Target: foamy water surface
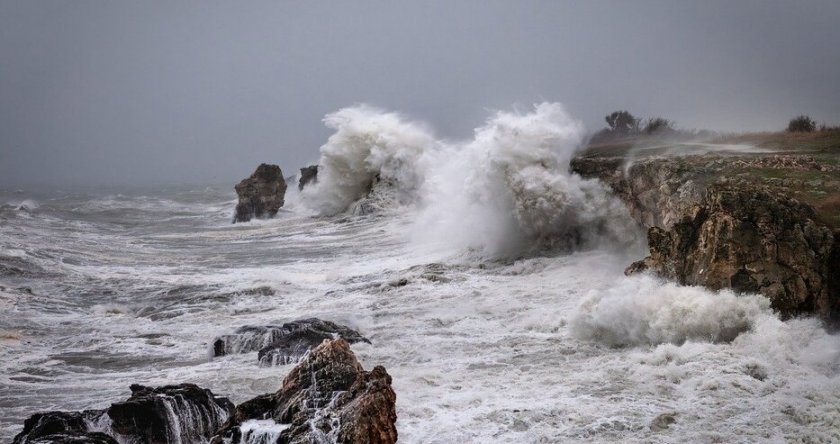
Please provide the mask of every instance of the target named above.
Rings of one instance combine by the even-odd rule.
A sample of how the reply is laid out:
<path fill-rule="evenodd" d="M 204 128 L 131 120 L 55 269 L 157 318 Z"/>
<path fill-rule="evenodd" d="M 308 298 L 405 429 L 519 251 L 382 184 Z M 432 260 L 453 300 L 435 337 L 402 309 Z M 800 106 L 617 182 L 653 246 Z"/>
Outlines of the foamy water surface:
<path fill-rule="evenodd" d="M 255 353 L 208 358 L 212 339 L 244 325 L 264 325 L 313 316 L 349 325 L 373 341 L 352 346 L 366 369 L 382 364 L 394 378 L 400 442 L 840 442 L 840 337 L 828 334 L 815 319 L 778 320 L 762 297 L 683 287 L 646 276 L 624 277 L 623 267 L 642 256 L 641 231 L 624 222 L 616 225 L 620 210 L 601 187 L 567 173 L 568 153 L 556 156 L 538 149 L 573 144 L 579 130 L 572 124 L 547 125 L 541 119 L 562 120 L 555 108 L 544 108 L 526 116 L 499 114 L 459 151 L 410 130 L 410 155 L 401 155 L 400 131 L 332 120 L 345 130 L 321 156 L 361 156 L 396 187 L 398 204 L 370 214 L 340 210 L 360 196 L 328 193 L 298 195 L 291 188 L 287 206 L 276 219 L 231 225 L 235 197 L 229 187 L 138 193 L 6 193 L 0 197 L 0 247 L 0 439 L 9 440 L 22 429 L 23 420 L 35 411 L 101 408 L 128 397 L 130 383 L 153 385 L 193 382 L 239 402 L 276 389 L 291 366 L 259 367 Z M 439 154 L 468 164 L 476 159 L 496 159 L 454 178 L 423 167 Z M 380 148 L 348 147 L 346 141 L 375 140 Z M 333 159 L 336 171 L 360 165 L 348 159 Z M 356 132 L 384 132 L 389 137 L 366 139 Z M 376 125 L 404 125 L 388 117 Z M 348 116 L 367 120 L 370 109 Z M 315 216 L 325 208 L 335 215 Z"/>

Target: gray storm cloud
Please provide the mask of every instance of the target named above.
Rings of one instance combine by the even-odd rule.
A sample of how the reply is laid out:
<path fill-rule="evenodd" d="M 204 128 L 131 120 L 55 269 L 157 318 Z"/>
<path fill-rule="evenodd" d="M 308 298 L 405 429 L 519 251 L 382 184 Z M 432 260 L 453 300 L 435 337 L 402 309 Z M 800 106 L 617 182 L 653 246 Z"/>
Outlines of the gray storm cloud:
<path fill-rule="evenodd" d="M 721 1 L 678 3 L 664 1 L 608 2 L 375 2 L 94 2 L 0 1 L 0 186 L 128 184 L 230 183 L 249 174 L 260 161 L 279 163 L 287 174 L 315 159 L 330 133 L 321 121 L 326 114 L 355 103 L 368 103 L 426 121 L 446 138 L 465 138 L 487 118 L 488 110 L 557 100 L 592 130 L 603 126 L 603 115 L 614 109 L 628 109 L 641 116 L 662 115 L 685 127 L 724 130 L 781 130 L 791 116 L 806 112 L 819 121 L 840 125 L 839 2 L 814 0 L 805 2 Z"/>

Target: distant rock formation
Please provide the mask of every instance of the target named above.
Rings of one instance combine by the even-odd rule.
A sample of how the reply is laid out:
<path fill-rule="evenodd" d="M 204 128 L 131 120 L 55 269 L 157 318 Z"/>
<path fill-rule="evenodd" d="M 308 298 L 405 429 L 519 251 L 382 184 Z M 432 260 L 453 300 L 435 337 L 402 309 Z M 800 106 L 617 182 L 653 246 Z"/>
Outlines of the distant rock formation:
<path fill-rule="evenodd" d="M 274 216 L 284 204 L 285 191 L 287 187 L 280 166 L 262 163 L 250 177 L 243 180 L 235 186 L 239 201 L 235 211 L 234 222 L 246 222 L 254 218 L 269 218 Z"/>
<path fill-rule="evenodd" d="M 598 177 L 608 184 L 625 203 L 635 219 L 648 230 L 649 257 L 628 266 L 627 274 L 648 271 L 687 285 L 701 285 L 712 289 L 731 288 L 737 291 L 761 293 L 771 300 L 771 306 L 784 317 L 811 313 L 833 322 L 840 320 L 840 232 L 835 232 L 823 222 L 812 206 L 793 197 L 793 190 L 761 175 L 768 168 L 783 170 L 807 168 L 814 171 L 826 171 L 826 165 L 812 165 L 813 159 L 806 156 L 747 157 L 743 158 L 706 156 L 643 159 L 625 167 L 623 157 L 590 156 L 573 159 L 572 170 L 586 177 Z"/>
<path fill-rule="evenodd" d="M 318 169 L 318 165 L 312 165 L 300 169 L 300 176 L 298 185 L 298 189 L 301 190 L 308 184 L 317 182 Z"/>
<path fill-rule="evenodd" d="M 358 332 L 348 327 L 331 322 L 315 318 L 309 318 L 286 323 L 280 326 L 275 325 L 261 326 L 244 326 L 237 329 L 234 333 L 217 337 L 213 342 L 213 356 L 221 356 L 229 354 L 259 351 L 258 356 L 260 365 L 281 365 L 295 363 L 311 349 L 319 345 L 326 339 L 342 338 L 350 343 L 365 342 L 371 342 Z"/>
<path fill-rule="evenodd" d="M 14 438 L 13 444 L 40 443 L 91 443 L 112 444 L 118 442 L 139 442 L 153 444 L 161 444 L 177 442 L 206 442 L 228 418 L 235 408 L 226 398 L 217 397 L 209 390 L 201 388 L 193 384 L 180 384 L 156 388 L 135 385 L 131 386 L 132 395 L 126 401 L 113 404 L 108 409 L 79 412 L 51 412 L 35 414 L 25 421 L 23 431 Z"/>
<path fill-rule="evenodd" d="M 371 372 L 364 371 L 344 338 L 325 341 L 306 356 L 286 377 L 279 391 L 254 398 L 239 405 L 211 443 L 215 444 L 257 442 L 307 443 L 316 442 L 384 444 L 395 443 L 397 439 L 395 402 L 396 396 L 391 386 L 391 378 L 383 367 L 377 366 Z"/>

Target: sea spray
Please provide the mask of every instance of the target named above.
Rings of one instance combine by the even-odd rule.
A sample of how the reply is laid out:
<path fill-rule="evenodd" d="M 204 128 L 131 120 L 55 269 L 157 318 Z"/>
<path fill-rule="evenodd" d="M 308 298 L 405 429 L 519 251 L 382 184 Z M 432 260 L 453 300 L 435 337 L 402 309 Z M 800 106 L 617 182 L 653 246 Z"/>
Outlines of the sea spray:
<path fill-rule="evenodd" d="M 336 131 L 321 148 L 319 182 L 301 192 L 301 202 L 322 216 L 346 211 L 356 214 L 366 214 L 397 207 L 416 212 L 416 223 L 411 233 L 419 245 L 441 244 L 461 250 L 472 250 L 488 256 L 516 255 L 530 250 L 559 247 L 566 248 L 608 239 L 612 242 L 634 239 L 636 233 L 627 225 L 626 208 L 597 181 L 584 179 L 569 172 L 568 163 L 584 140 L 585 130 L 581 122 L 572 118 L 559 103 L 540 103 L 529 112 L 495 112 L 482 127 L 476 129 L 473 140 L 458 142 L 437 141 L 425 125 L 409 121 L 399 115 L 363 105 L 342 109 L 325 117 L 325 124 Z"/>
<path fill-rule="evenodd" d="M 428 172 L 422 195 L 424 199 L 415 234 L 415 239 L 475 250 L 491 256 L 518 254 L 535 248 L 574 246 L 605 234 L 620 238 L 632 237 L 626 225 L 625 209 L 599 182 L 584 179 L 569 172 L 568 165 L 571 158 L 581 146 L 585 134 L 583 125 L 571 117 L 559 103 L 540 103 L 529 113 L 497 112 L 481 127 L 476 129 L 474 140 L 460 145 L 449 145 L 443 152 L 435 170 Z"/>
<path fill-rule="evenodd" d="M 325 116 L 325 125 L 336 131 L 320 149 L 318 182 L 300 192 L 302 201 L 319 215 L 329 215 L 346 211 L 356 202 L 368 195 L 375 183 L 384 183 L 393 190 L 392 197 L 399 203 L 413 200 L 415 192 L 422 182 L 424 170 L 421 160 L 423 153 L 436 149 L 437 141 L 424 125 L 408 121 L 396 113 L 384 112 L 365 105 L 360 105 L 341 109 Z"/>
<path fill-rule="evenodd" d="M 766 318 L 774 319 L 769 300 L 759 295 L 737 295 L 729 289 L 714 292 L 698 287 L 681 286 L 673 283 L 667 283 L 650 276 L 640 276 L 622 280 L 610 288 L 590 291 L 572 316 L 571 332 L 579 338 L 594 340 L 613 346 L 636 345 L 653 345 L 663 343 L 680 344 L 688 340 L 719 342 L 728 342 Z"/>

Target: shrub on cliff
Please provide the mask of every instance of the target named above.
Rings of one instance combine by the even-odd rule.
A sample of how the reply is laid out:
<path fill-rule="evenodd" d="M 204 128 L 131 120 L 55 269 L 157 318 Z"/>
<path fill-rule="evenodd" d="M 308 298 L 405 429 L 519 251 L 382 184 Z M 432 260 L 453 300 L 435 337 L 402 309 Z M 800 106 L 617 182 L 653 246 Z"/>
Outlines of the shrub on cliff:
<path fill-rule="evenodd" d="M 672 121 L 660 117 L 648 119 L 645 124 L 642 131 L 646 134 L 650 135 L 668 133 L 674 131 L 674 126 Z"/>
<path fill-rule="evenodd" d="M 789 132 L 811 132 L 815 131 L 816 127 L 816 122 L 807 115 L 802 115 L 794 118 L 790 120 L 787 130 Z"/>
<path fill-rule="evenodd" d="M 627 111 L 616 111 L 604 117 L 611 132 L 620 133 L 637 133 L 639 130 L 640 119 L 635 118 L 632 114 Z"/>

